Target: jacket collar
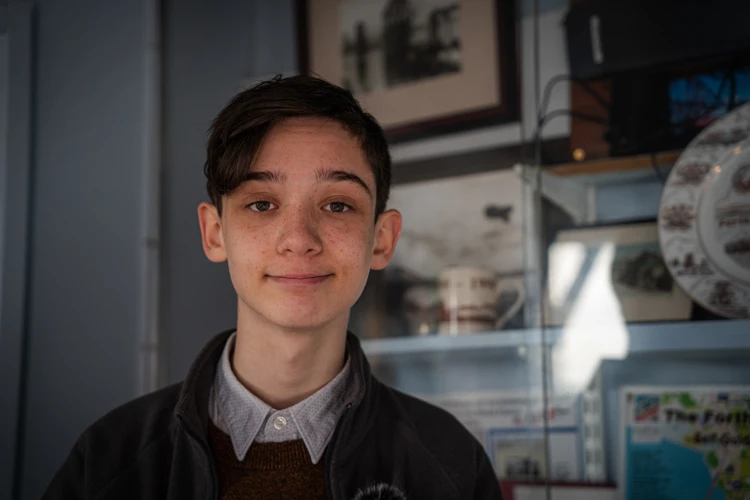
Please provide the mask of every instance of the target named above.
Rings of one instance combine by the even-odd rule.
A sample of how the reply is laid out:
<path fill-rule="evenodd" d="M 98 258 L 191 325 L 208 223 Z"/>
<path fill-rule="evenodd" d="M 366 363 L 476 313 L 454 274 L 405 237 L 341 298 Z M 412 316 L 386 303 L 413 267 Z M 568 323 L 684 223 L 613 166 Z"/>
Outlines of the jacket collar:
<path fill-rule="evenodd" d="M 209 418 L 208 413 L 209 396 L 216 372 L 225 345 L 235 328 L 220 333 L 212 338 L 203 348 L 191 366 L 182 386 L 178 402 L 175 409 L 175 417 L 187 425 L 191 433 L 206 443 Z M 357 440 L 352 438 L 356 437 L 353 433 L 359 434 L 369 428 L 375 413 L 373 409 L 377 406 L 377 382 L 372 378 L 368 361 L 363 353 L 359 339 L 353 333 L 347 332 L 347 339 L 352 371 L 359 379 L 360 390 L 357 399 L 350 402 L 353 411 L 349 412 L 354 418 L 348 418 L 346 422 L 340 422 L 339 425 L 345 425 L 347 429 L 341 429 L 340 434 L 346 433 L 349 438 L 342 440 L 349 447 L 355 445 Z M 352 429 L 352 421 L 357 421 L 356 429 Z"/>

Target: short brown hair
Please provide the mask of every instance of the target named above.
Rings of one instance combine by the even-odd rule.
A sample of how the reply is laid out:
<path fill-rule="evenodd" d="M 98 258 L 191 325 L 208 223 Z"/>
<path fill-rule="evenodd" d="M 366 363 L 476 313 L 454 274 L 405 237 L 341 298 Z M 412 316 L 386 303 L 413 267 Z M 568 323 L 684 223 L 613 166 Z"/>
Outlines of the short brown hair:
<path fill-rule="evenodd" d="M 388 199 L 391 179 L 391 160 L 386 139 L 380 126 L 370 114 L 364 111 L 350 92 L 317 77 L 302 75 L 287 77 L 278 75 L 238 94 L 223 108 L 213 121 L 207 146 L 207 158 L 203 169 L 207 180 L 206 186 L 209 197 L 220 213 L 222 197 L 238 187 L 249 170 L 263 139 L 273 125 L 288 117 L 317 117 L 336 121 L 358 140 L 375 177 L 376 185 L 376 219 L 384 211 Z"/>

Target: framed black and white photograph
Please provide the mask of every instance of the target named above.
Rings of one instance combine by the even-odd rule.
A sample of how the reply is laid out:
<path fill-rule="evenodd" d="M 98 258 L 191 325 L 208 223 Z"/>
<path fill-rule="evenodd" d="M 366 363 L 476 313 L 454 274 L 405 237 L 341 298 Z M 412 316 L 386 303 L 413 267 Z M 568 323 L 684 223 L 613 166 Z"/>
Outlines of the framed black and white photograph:
<path fill-rule="evenodd" d="M 615 225 L 579 227 L 558 232 L 548 251 L 548 271 L 545 302 L 545 322 L 549 325 L 565 325 L 600 317 L 604 323 L 627 322 L 673 321 L 690 319 L 692 304 L 690 299 L 673 279 L 664 260 L 659 244 L 656 221 L 641 221 Z"/>
<path fill-rule="evenodd" d="M 340 9 L 340 21 L 343 73 L 342 85 L 357 96 L 454 73 L 461 72 L 461 40 L 459 28 L 460 7 L 457 0 L 426 0 L 414 2 L 383 0 L 349 0 L 342 3 Z"/>
<path fill-rule="evenodd" d="M 515 15 L 512 0 L 298 0 L 300 72 L 316 75 L 349 89 L 385 129 L 390 141 L 394 142 L 516 120 L 518 116 Z"/>

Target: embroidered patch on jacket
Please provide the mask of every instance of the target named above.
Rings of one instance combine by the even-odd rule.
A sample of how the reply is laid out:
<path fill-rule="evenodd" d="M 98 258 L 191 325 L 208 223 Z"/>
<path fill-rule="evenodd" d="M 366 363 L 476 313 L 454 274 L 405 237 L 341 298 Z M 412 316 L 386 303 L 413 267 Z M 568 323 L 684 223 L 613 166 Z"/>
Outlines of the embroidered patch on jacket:
<path fill-rule="evenodd" d="M 354 498 L 351 500 L 407 500 L 407 498 L 401 490 L 394 486 L 383 483 L 378 483 L 367 487 L 358 491 Z"/>

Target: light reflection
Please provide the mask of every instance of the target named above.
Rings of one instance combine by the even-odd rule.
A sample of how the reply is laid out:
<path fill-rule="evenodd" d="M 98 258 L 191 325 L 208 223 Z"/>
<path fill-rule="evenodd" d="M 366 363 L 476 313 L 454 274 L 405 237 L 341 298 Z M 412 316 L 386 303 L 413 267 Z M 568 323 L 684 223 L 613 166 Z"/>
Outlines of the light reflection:
<path fill-rule="evenodd" d="M 554 269 L 556 272 L 550 274 L 549 279 L 549 298 L 551 306 L 556 309 L 563 307 L 580 272 L 586 256 L 586 248 L 584 244 L 580 242 L 559 242 L 551 247 L 549 257 L 549 269 Z"/>
<path fill-rule="evenodd" d="M 599 248 L 569 315 L 562 329 L 561 335 L 553 355 L 553 366 L 556 392 L 575 392 L 583 390 L 588 386 L 602 359 L 622 359 L 627 355 L 629 343 L 628 332 L 612 282 L 611 274 L 615 251 L 615 243 L 606 243 Z"/>

